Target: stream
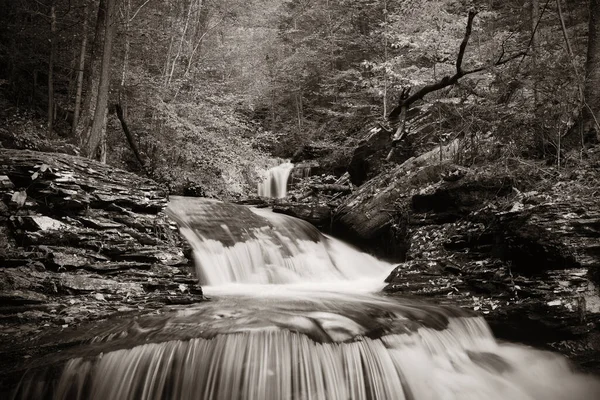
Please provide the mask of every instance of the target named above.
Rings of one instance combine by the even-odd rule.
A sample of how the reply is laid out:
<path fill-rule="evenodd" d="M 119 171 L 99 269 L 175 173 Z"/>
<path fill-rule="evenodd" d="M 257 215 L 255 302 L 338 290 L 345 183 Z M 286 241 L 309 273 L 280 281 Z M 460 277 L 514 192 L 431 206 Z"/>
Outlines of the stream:
<path fill-rule="evenodd" d="M 13 394 L 14 399 L 412 399 L 596 399 L 600 394 L 600 382 L 594 377 L 576 372 L 563 356 L 496 340 L 482 317 L 467 310 L 378 294 L 393 265 L 361 252 L 336 239 L 323 234 L 307 222 L 263 209 L 234 205 L 208 199 L 173 197 L 167 210 L 193 248 L 197 275 L 210 302 L 176 307 L 166 314 L 113 321 L 94 332 L 93 338 L 62 354 L 62 362 L 26 374 Z"/>

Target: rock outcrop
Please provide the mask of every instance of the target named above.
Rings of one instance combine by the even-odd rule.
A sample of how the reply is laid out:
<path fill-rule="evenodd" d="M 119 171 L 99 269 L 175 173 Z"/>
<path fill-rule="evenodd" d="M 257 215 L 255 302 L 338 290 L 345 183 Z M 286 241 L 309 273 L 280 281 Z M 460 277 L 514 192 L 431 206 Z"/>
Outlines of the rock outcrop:
<path fill-rule="evenodd" d="M 142 314 L 155 312 L 166 304 L 190 303 L 202 300 L 202 293 L 191 273 L 192 267 L 182 248 L 183 244 L 175 224 L 162 212 L 168 201 L 166 192 L 153 181 L 81 157 L 28 151 L 0 149 L 0 300 L 0 334 L 3 344 L 9 346 L 27 336 L 29 341 L 46 331 L 65 328 L 92 319 L 99 319 L 116 314 Z M 10 359 L 11 349 L 4 348 L 0 352 L 4 359 Z"/>
<path fill-rule="evenodd" d="M 385 291 L 391 295 L 424 297 L 445 304 L 457 304 L 483 313 L 498 337 L 557 350 L 577 359 L 580 364 L 595 370 L 600 370 L 600 298 L 598 290 L 600 266 L 600 207 L 593 189 L 580 182 L 574 182 L 568 177 L 547 179 L 549 173 L 534 166 L 519 165 L 518 160 L 504 168 L 490 166 L 468 169 L 454 165 L 450 161 L 430 162 L 436 158 L 411 159 L 390 173 L 380 175 L 363 185 L 347 199 L 334 215 L 333 231 L 367 248 L 375 249 L 381 255 L 402 261 L 388 278 Z M 591 173 L 589 180 L 599 182 L 598 173 Z"/>
<path fill-rule="evenodd" d="M 406 236 L 404 219 L 412 207 L 412 196 L 420 193 L 426 195 L 441 179 L 442 175 L 457 168 L 450 162 L 458 143 L 454 141 L 441 149 L 437 148 L 430 152 L 416 158 L 412 158 L 388 172 L 377 176 L 361 186 L 335 211 L 333 225 L 334 233 L 362 247 L 371 249 L 380 255 L 397 259 L 403 259 L 406 249 L 405 235 Z M 460 187 L 461 184 L 448 182 L 448 186 Z M 441 158 L 442 162 L 432 162 Z"/>
<path fill-rule="evenodd" d="M 314 204 L 287 202 L 278 203 L 274 204 L 272 208 L 274 212 L 288 215 L 308 221 L 322 231 L 328 232 L 330 229 L 332 212 L 329 206 L 322 204 Z"/>
<path fill-rule="evenodd" d="M 390 165 L 390 162 L 386 161 L 386 157 L 392 148 L 392 140 L 393 132 L 388 130 L 381 126 L 377 126 L 370 129 L 363 140 L 361 140 L 353 152 L 351 160 L 348 166 L 348 170 L 351 181 L 354 185 L 360 185 L 378 175 L 383 169 L 383 165 Z M 405 161 L 410 155 L 410 146 L 399 146 L 394 152 L 390 161 L 398 163 Z"/>

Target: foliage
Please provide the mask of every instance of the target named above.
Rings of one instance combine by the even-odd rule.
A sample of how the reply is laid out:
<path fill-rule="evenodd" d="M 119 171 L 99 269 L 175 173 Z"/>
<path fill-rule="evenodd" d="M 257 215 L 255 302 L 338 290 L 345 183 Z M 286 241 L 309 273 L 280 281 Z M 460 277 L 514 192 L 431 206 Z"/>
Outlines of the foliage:
<path fill-rule="evenodd" d="M 149 1 L 120 0 L 112 62 L 112 76 L 109 104 L 121 103 L 143 161 L 155 177 L 180 193 L 189 185 L 215 197 L 237 196 L 251 192 L 259 171 L 268 165 L 267 155 L 290 157 L 305 143 L 331 148 L 330 161 L 343 163 L 364 134 L 362 127 L 377 120 L 384 125 L 402 87 L 410 86 L 414 91 L 455 71 L 459 45 L 464 37 L 467 12 L 475 8 L 478 12 L 462 66 L 467 69 L 491 66 L 500 56 L 534 48 L 535 53 L 463 78 L 457 85 L 429 94 L 419 106 L 425 113 L 406 138 L 418 154 L 458 136 L 492 135 L 501 145 L 514 145 L 521 155 L 560 162 L 562 150 L 573 148 L 581 139 L 568 134 L 581 105 L 578 93 L 585 58 L 587 19 L 583 0 L 563 1 L 563 13 L 574 54 L 567 53 L 555 2 L 543 3 L 539 21 L 535 21 L 537 40 L 533 43 L 530 3 L 524 0 L 479 3 L 466 0 L 284 0 L 195 0 Z M 1 132 L 6 146 L 52 149 L 42 141 L 62 142 L 56 149 L 71 152 L 85 140 L 70 129 L 77 97 L 78 62 L 83 37 L 87 38 L 84 77 L 92 78 L 83 86 L 83 98 L 93 100 L 83 114 L 92 117 L 98 63 L 102 35 L 96 36 L 102 0 L 0 0 L 0 78 L 0 95 L 5 103 L 1 117 L 9 133 Z M 115 116 L 109 111 L 106 127 L 107 162 L 143 173 L 144 168 L 138 164 Z M 53 131 L 46 133 L 50 55 L 55 47 L 54 85 L 55 117 Z M 52 6 L 57 12 L 57 31 L 53 35 L 49 19 Z"/>

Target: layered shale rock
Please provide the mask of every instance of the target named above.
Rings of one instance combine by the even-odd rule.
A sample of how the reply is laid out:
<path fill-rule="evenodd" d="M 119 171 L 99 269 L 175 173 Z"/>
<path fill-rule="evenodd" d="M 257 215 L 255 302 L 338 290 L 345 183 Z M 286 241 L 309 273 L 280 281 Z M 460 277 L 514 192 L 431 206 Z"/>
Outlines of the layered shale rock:
<path fill-rule="evenodd" d="M 0 149 L 0 300 L 0 334 L 7 345 L 18 342 L 26 335 L 29 341 L 48 330 L 65 328 L 87 320 L 98 319 L 121 313 L 151 313 L 167 304 L 189 303 L 202 300 L 202 293 L 191 273 L 191 262 L 184 254 L 182 243 L 176 225 L 162 212 L 168 201 L 167 193 L 154 181 L 84 158 L 60 154 Z M 6 357 L 12 349 L 2 349 Z"/>

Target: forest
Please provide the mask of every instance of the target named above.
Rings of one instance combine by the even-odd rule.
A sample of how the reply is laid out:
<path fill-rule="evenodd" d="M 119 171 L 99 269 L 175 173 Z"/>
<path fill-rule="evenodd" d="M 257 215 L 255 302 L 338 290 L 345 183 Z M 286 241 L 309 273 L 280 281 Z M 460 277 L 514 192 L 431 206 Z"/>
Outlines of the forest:
<path fill-rule="evenodd" d="M 581 162 L 588 144 L 596 141 L 598 46 L 595 27 L 597 8 L 595 1 L 497 1 L 478 2 L 445 0 L 418 1 L 360 0 L 295 1 L 231 0 L 150 1 L 3 0 L 0 36 L 0 93 L 2 97 L 2 142 L 5 147 L 52 149 L 79 154 L 150 176 L 178 193 L 190 188 L 214 197 L 228 198 L 247 195 L 272 157 L 289 158 L 308 144 L 329 154 L 329 165 L 347 166 L 358 142 L 364 138 L 365 126 L 378 125 L 395 133 L 394 145 L 401 144 L 402 160 L 458 137 L 470 137 L 477 141 L 489 134 L 507 154 L 546 162 L 558 166 Z"/>
<path fill-rule="evenodd" d="M 0 0 L 0 397 L 73 399 L 218 398 L 436 399 L 440 398 L 592 400 L 600 396 L 600 0 Z"/>

